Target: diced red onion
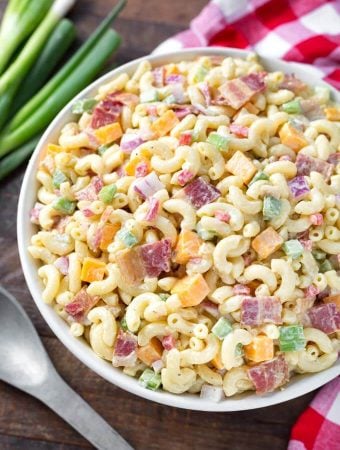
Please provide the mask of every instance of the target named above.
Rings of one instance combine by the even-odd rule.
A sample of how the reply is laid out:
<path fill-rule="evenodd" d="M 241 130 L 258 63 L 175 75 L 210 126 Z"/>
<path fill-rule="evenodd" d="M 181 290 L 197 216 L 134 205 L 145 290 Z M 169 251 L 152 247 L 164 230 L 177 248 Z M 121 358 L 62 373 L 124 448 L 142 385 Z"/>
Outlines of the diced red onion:
<path fill-rule="evenodd" d="M 158 214 L 160 206 L 160 204 L 159 200 L 154 197 L 150 197 L 149 202 L 149 207 L 147 212 L 145 216 L 145 220 L 149 222 L 151 222 L 155 220 Z"/>
<path fill-rule="evenodd" d="M 156 373 L 160 372 L 164 367 L 164 364 L 162 360 L 161 359 L 156 361 L 155 360 L 152 364 L 152 367 Z"/>
<path fill-rule="evenodd" d="M 39 225 L 39 215 L 44 205 L 38 202 L 36 202 L 34 206 L 30 212 L 30 219 L 31 223 Z"/>
<path fill-rule="evenodd" d="M 249 287 L 245 285 L 241 284 L 237 284 L 233 286 L 233 291 L 235 295 L 250 295 L 251 291 Z"/>
<path fill-rule="evenodd" d="M 183 75 L 179 74 L 171 74 L 165 77 L 165 84 L 171 84 L 184 83 L 184 79 Z"/>
<path fill-rule="evenodd" d="M 130 133 L 132 134 L 124 134 L 122 137 L 120 144 L 121 149 L 124 153 L 129 154 L 136 148 L 144 142 L 140 135 Z"/>
<path fill-rule="evenodd" d="M 299 239 L 299 241 L 302 245 L 306 251 L 311 251 L 313 246 L 313 242 L 309 239 Z"/>
<path fill-rule="evenodd" d="M 117 355 L 115 354 L 113 355 L 112 364 L 115 367 L 122 367 L 120 366 L 127 367 L 132 367 L 136 364 L 137 358 L 137 353 L 138 352 L 134 351 L 129 354 L 130 355 L 124 356 Z"/>
<path fill-rule="evenodd" d="M 151 172 L 151 173 L 146 176 L 147 177 L 140 178 L 135 181 L 134 188 L 135 191 L 144 198 L 152 197 L 155 193 L 164 188 L 164 186 L 159 179 L 155 172 Z"/>
<path fill-rule="evenodd" d="M 156 67 L 156 68 L 152 70 L 152 74 L 154 82 L 154 85 L 157 87 L 163 87 L 164 85 L 164 79 L 165 71 L 164 67 Z"/>
<path fill-rule="evenodd" d="M 215 217 L 219 220 L 226 223 L 230 223 L 229 222 L 231 218 L 230 214 L 222 211 L 217 210 L 215 213 Z"/>
<path fill-rule="evenodd" d="M 304 176 L 297 176 L 288 182 L 288 185 L 291 192 L 293 198 L 295 199 L 299 199 L 303 197 L 310 192 L 310 191 L 309 187 Z"/>
<path fill-rule="evenodd" d="M 223 388 L 219 386 L 214 386 L 207 384 L 203 384 L 201 390 L 200 394 L 200 398 L 211 401 L 217 403 L 219 402 L 225 397 L 224 394 Z"/>
<path fill-rule="evenodd" d="M 309 285 L 304 291 L 306 299 L 307 298 L 315 298 L 319 293 L 320 292 L 318 288 L 314 285 Z"/>
<path fill-rule="evenodd" d="M 218 319 L 219 315 L 218 305 L 217 305 L 209 300 L 204 300 L 200 305 L 201 308 L 209 314 Z"/>
<path fill-rule="evenodd" d="M 192 133 L 190 132 L 183 132 L 180 137 L 179 140 L 179 145 L 191 145 L 192 143 Z"/>
<path fill-rule="evenodd" d="M 180 171 L 177 178 L 178 183 L 180 186 L 184 186 L 186 184 L 194 178 L 194 173 L 193 173 L 189 170 L 185 169 L 181 171 Z"/>
<path fill-rule="evenodd" d="M 170 350 L 176 346 L 176 342 L 174 336 L 170 334 L 170 335 L 163 337 L 162 342 L 161 340 L 162 346 L 163 346 L 165 350 Z"/>
<path fill-rule="evenodd" d="M 145 162 L 141 162 L 136 166 L 135 173 L 136 178 L 144 177 L 148 174 L 149 168 L 148 164 Z"/>
<path fill-rule="evenodd" d="M 235 134 L 237 136 L 246 138 L 248 135 L 249 128 L 235 123 L 231 123 L 229 127 L 231 133 Z"/>
<path fill-rule="evenodd" d="M 198 86 L 203 95 L 205 100 L 206 106 L 210 106 L 212 98 L 211 97 L 209 86 L 207 82 L 203 82 L 198 85 Z"/>
<path fill-rule="evenodd" d="M 172 85 L 171 86 L 171 92 L 175 99 L 176 103 L 182 104 L 183 103 L 184 103 L 185 98 L 184 89 L 182 84 L 174 84 Z"/>
<path fill-rule="evenodd" d="M 313 214 L 310 216 L 310 220 L 313 225 L 318 226 L 322 225 L 324 220 L 323 219 L 323 215 L 320 213 L 315 213 L 317 214 Z"/>
<path fill-rule="evenodd" d="M 57 258 L 54 263 L 55 267 L 58 269 L 61 274 L 66 275 L 68 274 L 69 264 L 69 260 L 67 256 L 63 256 L 58 258 Z"/>
<path fill-rule="evenodd" d="M 88 208 L 86 208 L 82 210 L 83 215 L 88 218 L 93 216 L 94 215 L 93 211 Z"/>
<path fill-rule="evenodd" d="M 337 165 L 340 161 L 340 152 L 335 152 L 337 153 L 333 153 L 329 155 L 327 162 L 331 163 L 332 164 Z"/>

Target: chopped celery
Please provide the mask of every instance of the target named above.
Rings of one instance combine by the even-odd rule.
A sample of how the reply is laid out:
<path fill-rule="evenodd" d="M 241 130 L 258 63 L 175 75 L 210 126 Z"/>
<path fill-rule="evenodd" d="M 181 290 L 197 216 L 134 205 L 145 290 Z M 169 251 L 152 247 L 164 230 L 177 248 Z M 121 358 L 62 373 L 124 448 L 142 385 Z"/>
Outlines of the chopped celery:
<path fill-rule="evenodd" d="M 295 239 L 291 239 L 293 240 L 286 241 L 282 246 L 283 251 L 287 254 L 286 255 L 291 257 L 295 259 L 301 256 L 304 250 L 304 248 L 300 241 Z"/>
<path fill-rule="evenodd" d="M 270 220 L 279 215 L 281 211 L 281 201 L 278 199 L 272 196 L 265 196 L 263 202 L 263 216 L 264 220 Z"/>
<path fill-rule="evenodd" d="M 321 103 L 327 103 L 329 100 L 330 102 L 331 93 L 330 89 L 326 86 L 316 86 L 314 89 L 314 91 Z"/>
<path fill-rule="evenodd" d="M 229 140 L 231 139 L 227 138 L 229 137 L 223 136 L 215 132 L 211 132 L 208 137 L 207 142 L 213 145 L 219 149 L 220 150 L 225 150 L 228 148 Z"/>
<path fill-rule="evenodd" d="M 76 206 L 76 202 L 71 201 L 66 198 L 62 197 L 60 197 L 54 201 L 52 205 L 54 209 L 64 214 L 69 215 L 73 214 L 74 211 Z"/>
<path fill-rule="evenodd" d="M 193 79 L 194 83 L 198 83 L 204 81 L 205 78 L 208 73 L 208 69 L 202 66 L 199 66 L 197 69 Z"/>
<path fill-rule="evenodd" d="M 212 231 L 203 229 L 203 228 L 200 222 L 197 225 L 196 229 L 198 234 L 201 239 L 206 240 L 212 240 L 217 235 Z"/>
<path fill-rule="evenodd" d="M 289 114 L 300 114 L 302 111 L 301 105 L 299 100 L 293 100 L 283 104 L 282 107 L 283 111 L 287 112 Z"/>
<path fill-rule="evenodd" d="M 169 294 L 165 293 L 162 293 L 158 294 L 160 298 L 162 301 L 166 301 L 170 296 Z"/>
<path fill-rule="evenodd" d="M 318 261 L 322 260 L 326 258 L 326 253 L 320 250 L 313 250 L 312 253 L 313 257 Z"/>
<path fill-rule="evenodd" d="M 74 102 L 72 106 L 72 113 L 77 114 L 82 114 L 85 112 L 90 113 L 92 112 L 94 107 L 98 102 L 96 99 L 90 98 L 86 98 L 88 99 L 81 99 Z"/>
<path fill-rule="evenodd" d="M 127 229 L 123 228 L 117 234 L 118 239 L 127 247 L 131 248 L 138 243 L 138 239 L 130 232 Z"/>
<path fill-rule="evenodd" d="M 68 181 L 68 180 L 67 176 L 61 171 L 62 170 L 56 169 L 53 174 L 52 181 L 53 187 L 59 190 L 61 183 Z"/>
<path fill-rule="evenodd" d="M 249 186 L 253 183 L 260 180 L 269 180 L 269 176 L 263 172 L 258 172 L 253 178 L 249 184 Z"/>
<path fill-rule="evenodd" d="M 150 89 L 146 91 L 140 93 L 140 102 L 143 103 L 155 102 L 159 100 L 158 91 L 155 89 Z"/>
<path fill-rule="evenodd" d="M 98 149 L 98 151 L 97 149 L 99 155 L 102 156 L 109 147 L 110 149 L 111 144 L 107 144 L 105 145 L 101 145 Z"/>
<path fill-rule="evenodd" d="M 324 260 L 319 266 L 319 271 L 322 273 L 328 272 L 329 271 L 334 270 L 334 269 L 330 261 L 328 260 Z"/>
<path fill-rule="evenodd" d="M 140 384 L 145 388 L 152 390 L 154 390 L 158 389 L 161 385 L 161 376 L 159 373 L 155 373 L 152 369 L 148 368 L 147 367 L 142 374 L 139 379 Z"/>
<path fill-rule="evenodd" d="M 123 331 L 128 331 L 128 327 L 126 321 L 126 316 L 124 315 L 120 321 L 120 325 Z"/>
<path fill-rule="evenodd" d="M 242 343 L 238 343 L 235 348 L 235 355 L 236 357 L 241 356 L 245 355 L 244 354 L 244 351 Z"/>
<path fill-rule="evenodd" d="M 279 338 L 280 350 L 284 352 L 295 351 L 302 350 L 305 346 L 306 342 L 305 337 L 303 331 L 303 326 L 299 325 L 290 325 L 288 326 L 284 326 L 280 327 L 280 333 Z"/>
<path fill-rule="evenodd" d="M 228 320 L 221 316 L 212 328 L 212 333 L 221 340 L 222 340 L 232 331 L 232 327 Z"/>
<path fill-rule="evenodd" d="M 115 184 L 113 184 L 105 186 L 100 190 L 99 195 L 100 200 L 107 204 L 110 204 L 113 200 L 117 191 L 117 188 Z"/>

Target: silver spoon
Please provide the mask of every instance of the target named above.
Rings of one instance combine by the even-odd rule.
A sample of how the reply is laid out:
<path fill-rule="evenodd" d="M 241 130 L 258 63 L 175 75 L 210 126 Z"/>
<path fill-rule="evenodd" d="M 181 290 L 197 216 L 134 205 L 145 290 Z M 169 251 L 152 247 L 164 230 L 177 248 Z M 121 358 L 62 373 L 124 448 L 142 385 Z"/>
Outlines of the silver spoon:
<path fill-rule="evenodd" d="M 69 387 L 63 379 L 59 376 L 51 362 L 31 321 L 21 306 L 13 296 L 0 286 L 0 379 L 39 399 L 48 406 L 95 446 L 98 450 L 134 450 L 121 436 L 74 391 Z"/>

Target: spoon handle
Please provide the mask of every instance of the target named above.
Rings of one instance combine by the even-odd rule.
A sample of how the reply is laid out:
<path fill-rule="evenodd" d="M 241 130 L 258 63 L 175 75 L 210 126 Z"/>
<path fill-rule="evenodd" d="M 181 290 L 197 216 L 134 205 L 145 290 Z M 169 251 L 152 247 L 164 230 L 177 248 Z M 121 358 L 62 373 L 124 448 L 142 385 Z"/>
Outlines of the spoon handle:
<path fill-rule="evenodd" d="M 134 450 L 117 432 L 74 391 L 70 388 L 62 378 L 56 372 L 50 374 L 47 381 L 34 394 L 44 403 L 67 422 L 99 450 Z"/>

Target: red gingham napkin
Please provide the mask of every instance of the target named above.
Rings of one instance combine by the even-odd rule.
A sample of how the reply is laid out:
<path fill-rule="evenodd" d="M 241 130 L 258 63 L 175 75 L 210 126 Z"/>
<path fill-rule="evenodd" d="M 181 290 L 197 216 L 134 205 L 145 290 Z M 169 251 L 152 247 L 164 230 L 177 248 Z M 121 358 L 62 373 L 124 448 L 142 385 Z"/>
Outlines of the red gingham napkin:
<path fill-rule="evenodd" d="M 213 0 L 204 8 L 198 16 L 191 21 L 189 29 L 167 40 L 157 47 L 154 53 L 161 53 L 180 49 L 186 47 L 213 46 L 225 46 L 243 49 L 252 49 L 262 56 L 279 58 L 285 60 L 311 64 L 318 75 L 338 89 L 340 88 L 340 0 Z"/>
<path fill-rule="evenodd" d="M 212 0 L 191 23 L 189 29 L 165 41 L 155 49 L 154 54 L 177 50 L 187 47 L 212 46 L 224 46 L 255 50 L 260 56 L 280 58 L 284 60 L 313 65 L 316 74 L 335 87 L 340 89 L 340 0 Z M 297 421 L 292 430 L 288 450 L 340 450 L 340 378 L 334 380 L 320 390 L 310 405 Z"/>

